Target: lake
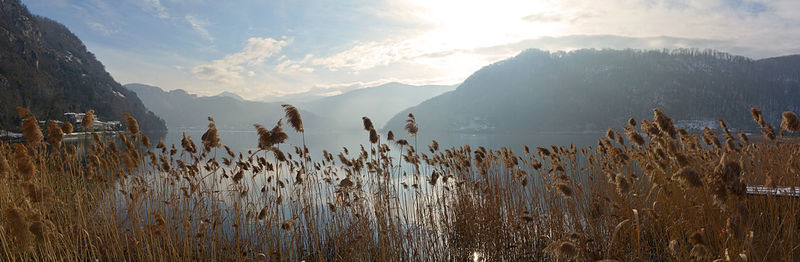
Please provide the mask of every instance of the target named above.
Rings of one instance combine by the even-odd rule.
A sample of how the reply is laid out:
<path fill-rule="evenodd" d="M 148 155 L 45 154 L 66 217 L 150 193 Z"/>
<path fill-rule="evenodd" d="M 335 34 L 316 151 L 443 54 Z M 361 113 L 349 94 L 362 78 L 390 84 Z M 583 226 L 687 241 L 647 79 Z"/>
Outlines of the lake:
<path fill-rule="evenodd" d="M 515 152 L 522 153 L 523 145 L 527 145 L 532 148 L 538 146 L 561 145 L 567 146 L 573 143 L 578 147 L 596 145 L 597 139 L 605 135 L 599 132 L 593 133 L 523 133 L 510 135 L 506 134 L 474 134 L 452 133 L 429 133 L 421 132 L 416 136 L 420 152 L 427 152 L 427 146 L 431 144 L 433 140 L 437 141 L 442 149 L 465 145 L 469 145 L 474 149 L 481 145 L 489 149 L 498 149 L 504 146 L 512 148 Z M 369 133 L 362 130 L 354 130 L 350 132 L 336 131 L 328 133 L 309 133 L 305 134 L 306 144 L 314 159 L 321 159 L 322 150 L 327 150 L 335 155 L 346 147 L 351 151 L 358 151 L 362 143 L 366 148 L 369 144 Z M 258 143 L 258 136 L 255 130 L 249 131 L 219 130 L 218 133 L 221 139 L 221 143 L 228 146 L 235 152 L 245 153 L 249 150 L 256 151 Z M 196 144 L 201 145 L 201 138 L 205 130 L 191 129 L 171 129 L 164 139 L 165 144 L 175 144 L 179 149 L 184 131 Z M 302 146 L 302 135 L 292 130 L 285 129 L 290 138 L 280 147 L 285 151 L 294 152 L 293 146 Z M 407 139 L 413 146 L 414 138 L 399 132 L 395 134 L 395 139 Z M 381 142 L 385 143 L 385 132 L 381 137 Z M 154 138 L 153 145 L 158 142 Z M 398 150 L 398 147 L 393 147 L 393 150 Z"/>

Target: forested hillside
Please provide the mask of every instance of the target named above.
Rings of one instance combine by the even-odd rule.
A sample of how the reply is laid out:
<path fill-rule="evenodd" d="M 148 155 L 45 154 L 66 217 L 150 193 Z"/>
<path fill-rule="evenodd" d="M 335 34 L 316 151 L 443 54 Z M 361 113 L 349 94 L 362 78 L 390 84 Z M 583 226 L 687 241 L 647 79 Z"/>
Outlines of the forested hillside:
<path fill-rule="evenodd" d="M 734 128 L 751 129 L 755 127 L 749 113 L 750 106 L 762 106 L 767 120 L 777 124 L 780 113 L 786 110 L 798 111 L 800 107 L 800 55 L 757 60 L 710 50 L 589 50 L 567 52 L 550 52 L 538 50 L 527 50 L 514 57 L 485 67 L 472 75 L 454 91 L 431 99 L 396 115 L 387 125 L 387 129 L 400 130 L 409 111 L 415 114 L 421 130 L 506 133 L 531 131 L 550 132 L 579 132 L 604 130 L 609 126 L 621 126 L 628 117 L 642 118 L 650 116 L 652 108 L 661 108 L 681 125 L 688 127 L 707 124 L 716 125 L 716 119 L 723 118 Z"/>
<path fill-rule="evenodd" d="M 33 15 L 17 0 L 0 0 L 0 129 L 14 130 L 19 126 L 15 106 L 27 107 L 40 119 L 63 119 L 64 112 L 84 112 L 92 108 L 102 120 L 123 120 L 122 113 L 131 113 L 138 121 L 141 129 L 152 134 L 162 134 L 166 132 L 166 126 L 163 120 L 147 110 L 135 93 L 126 90 L 106 72 L 103 65 L 86 48 L 81 41 L 64 26 L 50 19 Z"/>

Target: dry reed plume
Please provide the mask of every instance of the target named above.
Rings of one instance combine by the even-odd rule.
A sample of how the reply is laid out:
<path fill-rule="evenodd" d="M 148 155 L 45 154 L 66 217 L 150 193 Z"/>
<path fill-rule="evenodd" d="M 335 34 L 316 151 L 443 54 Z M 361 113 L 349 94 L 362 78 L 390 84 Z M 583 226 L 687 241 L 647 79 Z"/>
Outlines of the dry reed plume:
<path fill-rule="evenodd" d="M 81 122 L 81 124 L 85 131 L 93 127 L 94 119 L 94 115 L 95 111 L 92 109 L 91 109 L 86 112 L 84 117 Z"/>
<path fill-rule="evenodd" d="M 796 132 L 800 131 L 800 120 L 797 115 L 793 112 L 789 111 L 786 111 L 782 113 L 782 117 L 781 128 L 782 128 L 787 131 L 792 132 Z"/>
<path fill-rule="evenodd" d="M 365 117 L 362 117 L 363 126 L 365 131 L 369 131 L 374 129 L 373 123 L 372 122 L 368 117 L 364 116 Z"/>
<path fill-rule="evenodd" d="M 23 120 L 22 128 L 24 136 L 26 140 L 30 145 L 35 146 L 41 143 L 44 137 L 40 128 L 39 128 L 37 119 L 33 116 L 29 116 Z"/>
<path fill-rule="evenodd" d="M 215 148 L 218 148 L 222 146 L 220 137 L 219 137 L 215 122 L 213 118 L 209 116 L 209 122 L 207 131 L 202 135 L 201 140 L 203 144 L 205 153 L 208 152 Z"/>
<path fill-rule="evenodd" d="M 47 128 L 48 136 L 48 143 L 54 148 L 59 148 L 61 147 L 61 143 L 64 138 L 64 133 L 60 126 L 53 120 L 49 120 Z"/>
<path fill-rule="evenodd" d="M 74 130 L 74 126 L 69 122 L 64 122 L 61 127 L 63 133 L 68 134 L 74 133 L 73 132 Z"/>
<path fill-rule="evenodd" d="M 298 132 L 304 132 L 303 124 L 301 116 L 298 109 L 297 108 L 293 106 L 288 104 L 285 104 L 281 106 L 284 108 L 287 121 L 294 130 Z"/>
<path fill-rule="evenodd" d="M 405 129 L 409 134 L 410 136 L 414 136 L 417 134 L 418 130 L 418 125 L 417 125 L 415 116 L 411 113 L 409 113 L 408 118 L 406 121 Z"/>

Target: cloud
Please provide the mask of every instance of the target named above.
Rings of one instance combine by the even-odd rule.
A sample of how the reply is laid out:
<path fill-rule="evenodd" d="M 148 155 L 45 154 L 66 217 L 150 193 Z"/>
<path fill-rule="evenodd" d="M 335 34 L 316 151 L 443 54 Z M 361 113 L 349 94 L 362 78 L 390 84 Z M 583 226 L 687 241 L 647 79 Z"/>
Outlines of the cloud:
<path fill-rule="evenodd" d="M 248 39 L 242 51 L 225 56 L 223 59 L 215 60 L 208 64 L 195 66 L 191 71 L 197 78 L 226 84 L 240 84 L 244 77 L 243 75 L 252 76 L 256 74 L 248 69 L 262 64 L 267 58 L 271 57 L 280 52 L 283 47 L 290 43 L 286 40 L 277 40 L 270 38 L 263 38 L 256 37 Z"/>
<path fill-rule="evenodd" d="M 315 59 L 311 61 L 312 65 L 325 67 L 332 71 L 337 71 L 341 69 L 348 70 L 355 72 L 373 68 L 379 66 L 383 66 L 414 56 L 419 55 L 419 51 L 414 49 L 408 41 L 384 41 L 380 42 L 356 43 L 352 48 L 327 57 Z"/>
<path fill-rule="evenodd" d="M 796 16 L 789 14 L 780 15 L 778 7 L 787 2 L 760 2 L 744 0 L 689 1 L 677 0 L 654 0 L 634 3 L 623 0 L 611 0 L 590 3 L 572 0 L 550 2 L 524 1 L 490 5 L 478 2 L 464 2 L 456 12 L 450 5 L 421 0 L 411 0 L 419 9 L 413 19 L 421 19 L 434 25 L 430 30 L 409 38 L 366 41 L 354 41 L 347 49 L 325 56 L 320 56 L 301 66 L 324 68 L 330 71 L 345 71 L 354 75 L 402 64 L 418 65 L 419 70 L 436 70 L 444 75 L 467 74 L 477 67 L 517 53 L 524 48 L 542 46 L 549 50 L 571 50 L 579 48 L 714 48 L 731 52 L 744 51 L 743 55 L 758 57 L 769 56 L 755 42 L 795 35 L 775 33 L 782 30 L 768 25 L 798 24 Z M 800 32 L 795 25 L 790 31 Z M 582 37 L 590 42 L 579 42 Z M 783 41 L 788 44 L 797 41 Z M 611 35 L 623 37 L 603 37 Z"/>
<path fill-rule="evenodd" d="M 106 36 L 110 35 L 116 32 L 116 31 L 111 29 L 107 27 L 103 24 L 96 22 L 88 22 L 87 24 L 91 30 L 92 30 Z"/>
<path fill-rule="evenodd" d="M 343 92 L 339 90 L 335 90 L 335 91 L 328 92 L 320 94 L 322 96 L 328 97 L 329 96 L 334 96 L 343 94 Z"/>
<path fill-rule="evenodd" d="M 358 82 L 371 82 L 394 78 L 402 78 L 404 83 L 425 84 L 449 84 L 462 81 L 465 77 L 481 67 L 516 54 L 519 50 L 490 53 L 486 52 L 473 52 L 476 47 L 440 46 L 430 45 L 431 42 L 438 41 L 428 38 L 417 38 L 398 41 L 390 40 L 379 42 L 358 43 L 349 49 L 324 57 L 315 58 L 297 62 L 292 65 L 302 68 L 322 68 L 332 72 L 345 71 Z M 374 81 L 369 79 L 383 79 Z"/>
<path fill-rule="evenodd" d="M 185 18 L 186 20 L 198 34 L 210 42 L 214 42 L 214 37 L 210 34 L 206 28 L 207 25 L 208 27 L 208 21 L 203 19 L 198 18 L 192 15 L 186 15 Z"/>
<path fill-rule="evenodd" d="M 407 38 L 388 39 L 368 41 L 355 41 L 348 49 L 326 56 L 319 57 L 311 61 L 311 65 L 334 71 L 346 71 L 354 75 L 364 71 L 390 67 L 398 64 L 413 65 L 420 71 L 436 71 L 450 78 L 463 78 L 467 67 L 473 70 L 475 65 L 488 62 L 483 55 L 469 55 L 458 51 L 508 43 L 549 33 L 556 30 L 554 25 L 536 25 L 519 18 L 526 17 L 532 20 L 531 13 L 541 13 L 548 9 L 538 1 L 523 1 L 501 0 L 501 3 L 474 1 L 458 1 L 458 10 L 453 9 L 453 3 L 446 3 L 435 1 L 411 0 L 411 20 L 420 20 L 419 24 L 429 25 L 428 30 Z M 538 17 L 547 19 L 562 21 L 560 13 L 557 17 Z M 421 78 L 429 78 L 429 75 Z"/>
<path fill-rule="evenodd" d="M 142 3 L 145 10 L 146 11 L 161 19 L 166 19 L 170 17 L 168 13 L 166 8 L 161 4 L 160 0 L 142 0 L 143 1 Z"/>
<path fill-rule="evenodd" d="M 280 6 L 274 10 L 280 23 L 259 23 L 252 6 L 231 6 L 225 1 L 208 2 L 207 9 L 188 7 L 200 0 L 133 0 L 147 15 L 140 21 L 124 19 L 127 12 L 112 13 L 100 18 L 115 18 L 132 25 L 142 22 L 153 23 L 165 29 L 185 29 L 190 37 L 184 34 L 167 37 L 160 35 L 149 36 L 186 60 L 179 63 L 168 61 L 170 69 L 181 64 L 182 79 L 171 82 L 172 86 L 200 92 L 242 89 L 237 92 L 249 97 L 302 92 L 312 87 L 331 88 L 342 85 L 375 85 L 390 81 L 421 84 L 450 84 L 460 82 L 481 67 L 511 57 L 528 47 L 553 51 L 586 48 L 630 48 L 649 49 L 672 48 L 712 48 L 738 55 L 760 58 L 800 52 L 800 15 L 800 1 L 794 0 L 632 0 L 558 0 L 534 1 L 500 0 L 492 1 L 424 0 L 390 1 L 383 3 L 348 1 L 333 12 L 318 5 Z M 96 37 L 109 33 L 123 34 L 127 27 L 104 22 L 88 24 Z M 260 38 L 228 41 L 227 35 L 258 35 L 267 32 L 283 32 L 295 40 Z M 110 9 L 120 6 L 112 1 L 90 0 L 81 16 L 108 13 L 94 6 L 108 5 Z M 187 48 L 179 45 L 191 42 L 213 43 L 214 49 Z M 154 77 L 175 78 L 151 69 Z M 213 29 L 225 27 L 230 31 L 223 32 Z M 114 43 L 113 49 L 126 45 Z"/>
<path fill-rule="evenodd" d="M 559 37 L 544 37 L 532 39 L 528 39 L 517 42 L 494 46 L 478 48 L 464 51 L 469 52 L 483 54 L 514 53 L 523 50 L 533 48 L 551 51 L 568 51 L 587 48 L 602 49 L 620 49 L 631 48 L 635 49 L 692 48 L 715 48 L 727 51 L 738 47 L 733 42 L 724 40 L 717 40 L 697 38 L 687 38 L 660 36 L 658 37 L 630 37 L 614 35 L 570 35 Z"/>
<path fill-rule="evenodd" d="M 528 15 L 521 19 L 530 22 L 550 23 L 555 22 L 560 22 L 565 20 L 567 19 L 563 16 L 558 14 L 542 12 L 543 13 L 539 13 Z"/>
<path fill-rule="evenodd" d="M 199 79 L 217 82 L 225 84 L 234 84 L 239 82 L 242 78 L 241 73 L 244 69 L 243 67 L 237 66 L 221 65 L 223 64 L 213 63 L 215 64 L 197 66 L 192 69 L 192 73 Z"/>
<path fill-rule="evenodd" d="M 283 74 L 288 74 L 300 72 L 309 73 L 313 73 L 315 69 L 311 67 L 302 66 L 304 63 L 291 60 L 286 60 L 275 66 L 275 72 Z"/>
<path fill-rule="evenodd" d="M 307 73 L 312 73 L 316 70 L 309 66 L 305 66 L 315 57 L 311 54 L 307 54 L 303 59 L 298 61 L 287 59 L 285 55 L 280 57 L 277 61 L 283 61 L 274 68 L 277 73 L 286 74 L 296 73 L 300 72 Z"/>

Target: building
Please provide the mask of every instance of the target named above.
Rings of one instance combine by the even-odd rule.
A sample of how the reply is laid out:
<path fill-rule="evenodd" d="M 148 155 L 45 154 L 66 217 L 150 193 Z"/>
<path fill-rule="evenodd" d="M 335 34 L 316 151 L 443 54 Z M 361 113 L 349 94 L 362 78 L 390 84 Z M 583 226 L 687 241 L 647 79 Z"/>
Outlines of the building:
<path fill-rule="evenodd" d="M 95 115 L 94 120 L 92 124 L 94 131 L 107 131 L 122 130 L 123 126 L 120 121 L 107 121 L 105 122 L 101 121 L 97 115 Z M 71 122 L 75 126 L 76 130 L 83 131 L 87 131 L 82 129 L 82 123 L 86 113 L 79 113 L 69 112 L 64 114 L 66 121 Z"/>

